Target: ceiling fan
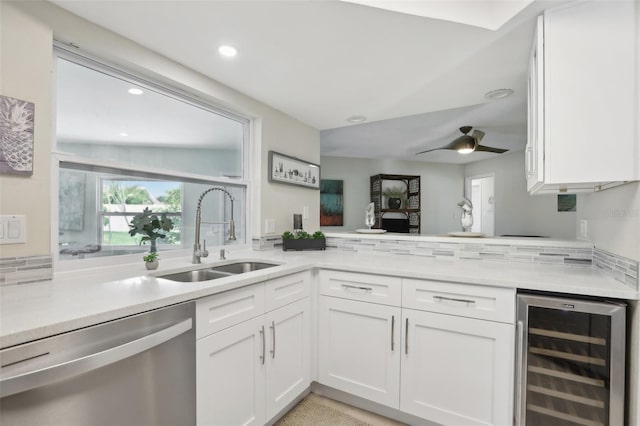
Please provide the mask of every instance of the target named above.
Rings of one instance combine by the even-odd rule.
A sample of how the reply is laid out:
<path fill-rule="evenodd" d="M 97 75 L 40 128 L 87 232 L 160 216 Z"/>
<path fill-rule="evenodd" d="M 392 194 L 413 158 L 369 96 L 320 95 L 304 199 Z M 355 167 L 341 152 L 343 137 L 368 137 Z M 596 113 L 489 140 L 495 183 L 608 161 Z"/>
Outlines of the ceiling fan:
<path fill-rule="evenodd" d="M 443 149 L 454 150 L 461 154 L 468 154 L 475 151 L 488 152 L 496 153 L 500 154 L 508 151 L 507 149 L 503 149 L 480 145 L 480 142 L 486 133 L 475 129 L 470 137 L 468 134 L 472 128 L 471 126 L 464 126 L 459 129 L 463 134 L 463 135 L 457 138 L 450 143 L 442 147 L 427 150 L 419 152 L 415 155 Z"/>

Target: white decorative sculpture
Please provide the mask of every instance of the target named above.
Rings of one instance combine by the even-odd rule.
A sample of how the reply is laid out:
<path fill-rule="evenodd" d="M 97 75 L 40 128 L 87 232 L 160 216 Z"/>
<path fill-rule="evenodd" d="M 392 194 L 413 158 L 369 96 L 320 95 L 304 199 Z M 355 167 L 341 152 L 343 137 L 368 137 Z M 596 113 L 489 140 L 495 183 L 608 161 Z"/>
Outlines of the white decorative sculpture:
<path fill-rule="evenodd" d="M 461 221 L 461 225 L 464 232 L 469 232 L 473 224 L 473 218 L 472 214 L 473 206 L 470 200 L 465 197 L 462 201 L 456 204 L 462 208 Z"/>
<path fill-rule="evenodd" d="M 365 211 L 365 223 L 368 227 L 370 229 L 375 224 L 375 220 L 374 203 L 370 203 L 367 207 Z"/>

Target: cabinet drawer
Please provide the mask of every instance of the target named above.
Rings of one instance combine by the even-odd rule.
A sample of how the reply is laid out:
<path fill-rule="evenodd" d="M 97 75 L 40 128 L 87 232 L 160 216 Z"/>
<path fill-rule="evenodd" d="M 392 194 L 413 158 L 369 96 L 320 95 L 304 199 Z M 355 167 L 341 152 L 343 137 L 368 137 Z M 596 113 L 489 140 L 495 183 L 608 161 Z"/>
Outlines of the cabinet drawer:
<path fill-rule="evenodd" d="M 265 295 L 264 284 L 257 284 L 250 286 L 211 296 L 197 300 L 196 307 L 196 337 L 200 338 L 224 329 L 262 314 L 265 312 Z"/>
<path fill-rule="evenodd" d="M 310 272 L 306 271 L 271 280 L 265 283 L 266 311 L 270 311 L 293 302 L 309 296 L 310 292 Z"/>
<path fill-rule="evenodd" d="M 396 306 L 400 306 L 401 298 L 401 279 L 397 277 L 384 276 L 336 271 L 320 270 L 319 277 L 320 294 L 350 299 Z"/>
<path fill-rule="evenodd" d="M 508 323 L 515 323 L 515 289 L 490 287 L 425 280 L 403 279 L 403 295 L 402 306 L 406 308 L 461 316 Z"/>

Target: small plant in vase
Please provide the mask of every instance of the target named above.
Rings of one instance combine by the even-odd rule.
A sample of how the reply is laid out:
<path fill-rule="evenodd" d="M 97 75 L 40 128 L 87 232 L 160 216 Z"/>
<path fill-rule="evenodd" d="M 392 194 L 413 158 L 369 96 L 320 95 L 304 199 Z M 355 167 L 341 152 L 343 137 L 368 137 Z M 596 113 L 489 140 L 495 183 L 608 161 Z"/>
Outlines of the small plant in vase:
<path fill-rule="evenodd" d="M 172 220 L 166 217 L 166 213 L 162 213 L 159 215 L 153 213 L 147 206 L 142 212 L 135 215 L 129 225 L 129 233 L 132 237 L 139 234 L 142 235 L 140 243 L 141 244 L 147 241 L 150 241 L 150 255 L 157 253 L 156 239 L 160 238 L 164 238 L 167 236 L 168 232 L 172 230 L 174 226 Z"/>
<path fill-rule="evenodd" d="M 402 204 L 402 199 L 405 199 L 406 190 L 399 187 L 395 186 L 386 189 L 383 191 L 383 195 L 388 198 L 387 199 L 388 208 L 393 209 L 400 209 Z"/>
<path fill-rule="evenodd" d="M 159 264 L 159 260 L 158 253 L 156 252 L 152 252 L 147 255 L 143 256 L 143 260 L 145 261 L 145 267 L 149 270 L 154 270 L 158 268 Z"/>

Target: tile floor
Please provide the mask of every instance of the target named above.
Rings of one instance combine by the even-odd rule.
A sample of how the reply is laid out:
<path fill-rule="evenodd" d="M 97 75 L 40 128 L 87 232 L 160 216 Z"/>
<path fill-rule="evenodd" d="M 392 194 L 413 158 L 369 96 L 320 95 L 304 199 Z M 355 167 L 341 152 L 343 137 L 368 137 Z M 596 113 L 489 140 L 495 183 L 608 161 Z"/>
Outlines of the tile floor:
<path fill-rule="evenodd" d="M 319 403 L 335 409 L 351 416 L 358 420 L 366 423 L 371 426 L 405 426 L 404 424 L 390 419 L 364 410 L 312 393 L 305 398 L 314 398 Z"/>

